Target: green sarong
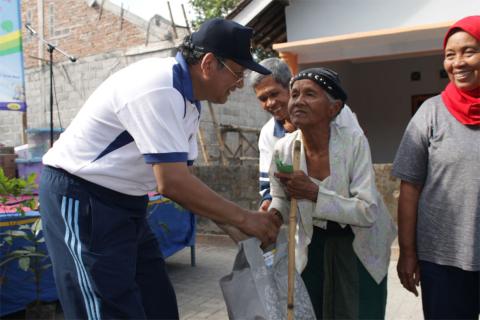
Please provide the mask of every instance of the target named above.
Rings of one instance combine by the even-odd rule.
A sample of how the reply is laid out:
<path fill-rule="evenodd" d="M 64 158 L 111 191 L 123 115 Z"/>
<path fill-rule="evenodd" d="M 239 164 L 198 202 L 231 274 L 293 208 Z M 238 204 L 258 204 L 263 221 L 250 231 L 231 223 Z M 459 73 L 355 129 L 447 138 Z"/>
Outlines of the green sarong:
<path fill-rule="evenodd" d="M 387 295 L 387 277 L 378 285 L 359 260 L 353 250 L 352 244 L 354 236 L 349 226 L 342 229 L 338 223 L 329 222 L 326 230 L 315 226 L 311 242 L 308 248 L 308 263 L 302 275 L 313 305 L 317 319 L 384 319 Z"/>

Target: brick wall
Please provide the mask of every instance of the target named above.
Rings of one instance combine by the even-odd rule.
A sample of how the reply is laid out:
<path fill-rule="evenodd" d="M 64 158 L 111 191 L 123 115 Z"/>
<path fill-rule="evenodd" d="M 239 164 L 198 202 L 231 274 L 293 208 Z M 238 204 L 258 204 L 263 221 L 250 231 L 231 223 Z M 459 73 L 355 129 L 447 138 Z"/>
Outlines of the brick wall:
<path fill-rule="evenodd" d="M 124 10 L 122 15 L 122 9 L 105 0 L 103 7 L 97 5 L 90 8 L 84 0 L 44 0 L 43 11 L 38 9 L 38 0 L 22 0 L 22 24 L 29 23 L 38 33 L 42 34 L 41 22 L 43 13 L 43 36 L 61 49 L 78 58 L 124 49 L 145 43 L 146 29 L 147 22 Z M 29 34 L 26 29 L 22 28 L 24 43 L 25 68 L 39 66 L 39 60 L 31 57 L 48 57 L 44 46 L 39 49 L 39 40 Z M 66 57 L 54 51 L 54 62 L 66 61 Z M 163 27 L 163 37 L 170 37 L 170 28 L 165 23 Z M 162 35 L 157 33 L 157 37 L 161 37 Z"/>

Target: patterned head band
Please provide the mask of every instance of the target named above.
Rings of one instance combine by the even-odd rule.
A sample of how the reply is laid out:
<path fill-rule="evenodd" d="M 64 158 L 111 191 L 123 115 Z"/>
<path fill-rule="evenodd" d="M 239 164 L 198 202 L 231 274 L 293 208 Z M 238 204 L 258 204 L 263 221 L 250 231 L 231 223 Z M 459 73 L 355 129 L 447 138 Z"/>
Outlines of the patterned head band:
<path fill-rule="evenodd" d="M 344 102 L 347 100 L 347 94 L 341 86 L 340 81 L 338 74 L 334 71 L 327 68 L 322 67 L 320 68 L 312 68 L 304 70 L 295 76 L 290 80 L 290 88 L 292 88 L 294 81 L 305 79 L 312 80 L 320 86 L 335 99 L 338 99 Z"/>

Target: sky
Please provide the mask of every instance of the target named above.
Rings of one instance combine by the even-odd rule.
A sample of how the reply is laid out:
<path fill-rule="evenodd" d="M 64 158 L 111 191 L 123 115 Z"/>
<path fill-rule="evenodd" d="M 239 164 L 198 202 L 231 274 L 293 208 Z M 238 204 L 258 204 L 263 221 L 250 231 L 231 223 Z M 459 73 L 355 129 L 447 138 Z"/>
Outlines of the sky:
<path fill-rule="evenodd" d="M 170 21 L 170 17 L 168 9 L 167 0 L 109 0 L 119 6 L 123 5 L 124 8 L 148 21 L 154 14 L 158 14 Z M 170 6 L 172 10 L 173 18 L 177 25 L 185 26 L 185 21 L 182 10 L 181 5 L 182 3 L 184 5 L 187 16 L 190 21 L 193 19 L 194 15 L 193 10 L 189 4 L 188 5 L 188 0 L 170 0 Z"/>

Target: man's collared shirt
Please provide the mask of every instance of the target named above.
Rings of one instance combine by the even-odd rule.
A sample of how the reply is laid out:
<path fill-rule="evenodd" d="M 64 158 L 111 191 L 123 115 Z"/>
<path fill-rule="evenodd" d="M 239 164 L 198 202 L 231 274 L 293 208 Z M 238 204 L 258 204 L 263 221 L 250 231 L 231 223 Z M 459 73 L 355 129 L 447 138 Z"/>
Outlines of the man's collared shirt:
<path fill-rule="evenodd" d="M 191 164 L 197 155 L 196 133 L 199 125 L 200 103 L 194 99 L 192 84 L 187 64 L 179 53 L 175 58 L 150 58 L 139 61 L 113 74 L 93 92 L 78 114 L 60 138 L 43 158 L 43 164 L 59 168 L 86 180 L 116 191 L 132 195 L 143 195 L 156 189 L 156 182 L 152 170 L 152 164 L 166 162 L 184 162 Z"/>

